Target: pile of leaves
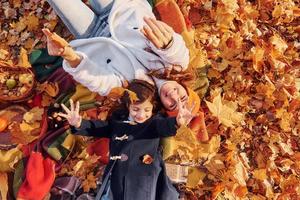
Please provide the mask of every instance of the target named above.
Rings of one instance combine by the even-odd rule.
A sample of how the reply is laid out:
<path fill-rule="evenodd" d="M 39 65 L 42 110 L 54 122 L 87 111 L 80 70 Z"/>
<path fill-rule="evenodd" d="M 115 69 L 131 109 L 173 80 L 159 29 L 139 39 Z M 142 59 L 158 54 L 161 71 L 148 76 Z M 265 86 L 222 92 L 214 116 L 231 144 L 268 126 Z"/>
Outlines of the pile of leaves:
<path fill-rule="evenodd" d="M 67 30 L 59 20 L 56 14 L 45 0 L 30 0 L 26 1 L 18 0 L 1 0 L 0 3 L 0 59 L 9 63 L 18 64 L 18 61 L 21 57 L 21 48 L 25 53 L 30 53 L 34 49 L 45 47 L 46 43 L 46 39 L 41 30 L 43 28 L 48 28 L 53 31 L 54 30 L 67 39 L 71 37 L 70 33 Z"/>
<path fill-rule="evenodd" d="M 178 131 L 177 139 L 184 141 L 178 150 L 174 162 L 194 165 L 190 169 L 193 179 L 188 180 L 188 184 L 179 185 L 188 199 L 300 199 L 300 141 L 299 137 L 300 127 L 299 67 L 300 63 L 299 55 L 300 43 L 300 7 L 298 0 L 177 0 L 178 4 L 186 17 L 195 28 L 195 45 L 203 51 L 206 65 L 208 69 L 209 89 L 202 103 L 202 107 L 206 115 L 205 120 L 210 138 L 208 143 L 197 142 L 193 135 L 187 128 L 183 127 Z M 15 64 L 26 65 L 26 55 L 36 48 L 45 47 L 47 42 L 40 29 L 46 27 L 67 39 L 71 39 L 70 34 L 59 20 L 45 0 L 0 0 L 0 60 Z M 92 173 L 97 166 L 96 162 L 97 158 L 88 159 L 80 153 L 71 156 L 63 166 L 58 175 L 75 175 L 87 180 L 83 183 L 85 191 L 96 187 L 95 183 L 100 174 Z M 38 86 L 37 90 L 43 93 L 42 104 L 45 108 L 50 105 L 58 95 L 59 91 L 54 83 L 46 83 Z M 33 108 L 23 118 L 21 131 L 31 132 L 41 118 L 42 114 L 41 110 Z M 31 140 L 21 142 L 27 144 L 37 137 L 27 137 Z M 82 141 L 82 152 L 85 147 L 86 143 Z"/>
<path fill-rule="evenodd" d="M 216 139 L 217 143 L 210 141 L 212 151 L 208 151 L 204 144 L 197 144 L 200 146 L 182 157 L 187 160 L 198 158 L 197 172 L 193 175 L 198 176 L 197 183 L 191 188 L 185 188 L 190 199 L 196 199 L 206 198 L 229 199 L 300 199 L 300 165 L 299 158 L 300 142 L 299 138 L 300 128 L 299 66 L 300 32 L 300 13 L 299 0 L 257 0 L 253 1 L 241 0 L 220 0 L 216 1 L 206 0 L 186 0 L 178 2 L 181 8 L 191 21 L 195 28 L 195 44 L 205 52 L 209 66 L 208 72 L 209 90 L 202 105 L 206 111 L 206 125 L 211 138 Z M 187 142 L 186 147 L 192 147 L 194 142 Z"/>

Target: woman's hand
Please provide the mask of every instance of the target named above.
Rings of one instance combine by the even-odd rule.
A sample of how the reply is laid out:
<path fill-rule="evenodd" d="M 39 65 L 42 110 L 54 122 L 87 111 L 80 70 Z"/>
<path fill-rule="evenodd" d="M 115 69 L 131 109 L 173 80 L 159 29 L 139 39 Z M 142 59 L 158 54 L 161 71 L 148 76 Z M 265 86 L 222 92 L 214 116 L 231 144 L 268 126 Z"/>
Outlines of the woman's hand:
<path fill-rule="evenodd" d="M 80 104 L 78 100 L 76 103 L 75 109 L 74 107 L 74 103 L 72 99 L 70 99 L 70 110 L 63 104 L 61 104 L 62 107 L 66 113 L 67 114 L 62 113 L 58 113 L 58 115 L 62 117 L 67 119 L 70 125 L 75 126 L 77 128 L 79 128 L 81 124 L 82 118 L 79 114 L 79 112 Z"/>
<path fill-rule="evenodd" d="M 43 33 L 46 35 L 47 39 L 47 46 L 49 55 L 56 56 L 63 56 L 64 51 L 65 47 L 69 46 L 68 42 L 66 41 L 58 35 L 56 33 L 52 33 L 50 30 L 45 28 L 46 29 L 42 29 Z"/>
<path fill-rule="evenodd" d="M 161 49 L 165 49 L 169 48 L 172 44 L 173 40 L 173 34 L 174 32 L 172 28 L 165 23 L 161 21 L 152 18 L 148 18 L 144 17 L 144 21 L 145 21 L 147 25 L 145 25 L 141 31 L 145 36 L 148 40 L 154 44 L 156 48 Z"/>
<path fill-rule="evenodd" d="M 69 63 L 71 67 L 76 67 L 80 64 L 81 60 L 81 58 L 69 44 L 68 42 L 55 33 L 53 33 L 48 29 L 42 29 L 43 33 L 46 35 L 47 39 L 47 46 L 49 55 L 56 56 L 61 56 Z"/>
<path fill-rule="evenodd" d="M 186 104 L 183 104 L 180 99 L 179 99 L 177 103 L 178 107 L 178 114 L 176 118 L 177 124 L 180 126 L 184 125 L 188 125 L 193 118 L 195 116 L 192 114 L 193 106 L 191 108 L 187 108 Z"/>

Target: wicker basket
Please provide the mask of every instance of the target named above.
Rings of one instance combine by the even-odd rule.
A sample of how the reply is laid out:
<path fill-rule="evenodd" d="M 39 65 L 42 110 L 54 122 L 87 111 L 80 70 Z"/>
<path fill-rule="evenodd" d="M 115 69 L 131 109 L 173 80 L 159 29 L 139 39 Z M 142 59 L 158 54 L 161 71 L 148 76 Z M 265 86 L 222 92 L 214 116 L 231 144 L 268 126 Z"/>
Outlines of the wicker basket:
<path fill-rule="evenodd" d="M 17 67 L 5 66 L 0 64 L 0 101 L 8 101 L 19 102 L 27 100 L 33 94 L 33 90 L 35 86 L 35 79 L 34 74 L 32 70 L 28 68 Z"/>

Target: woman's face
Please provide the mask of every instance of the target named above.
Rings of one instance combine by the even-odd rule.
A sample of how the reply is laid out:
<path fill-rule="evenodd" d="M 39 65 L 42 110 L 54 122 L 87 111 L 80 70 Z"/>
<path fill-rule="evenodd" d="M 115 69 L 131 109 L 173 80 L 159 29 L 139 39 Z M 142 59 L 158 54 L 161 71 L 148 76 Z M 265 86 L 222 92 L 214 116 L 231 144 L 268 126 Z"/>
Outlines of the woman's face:
<path fill-rule="evenodd" d="M 129 105 L 129 114 L 130 118 L 136 122 L 137 123 L 142 123 L 149 119 L 152 115 L 153 105 L 150 101 L 151 100 L 147 100 L 142 103 L 138 103 L 132 104 Z"/>
<path fill-rule="evenodd" d="M 164 84 L 162 86 L 160 90 L 160 97 L 161 101 L 165 108 L 169 111 L 174 111 L 178 109 L 177 104 L 178 100 L 179 100 L 184 103 L 187 102 L 188 98 L 188 95 L 186 89 L 181 85 L 176 82 L 172 82 L 167 82 Z"/>

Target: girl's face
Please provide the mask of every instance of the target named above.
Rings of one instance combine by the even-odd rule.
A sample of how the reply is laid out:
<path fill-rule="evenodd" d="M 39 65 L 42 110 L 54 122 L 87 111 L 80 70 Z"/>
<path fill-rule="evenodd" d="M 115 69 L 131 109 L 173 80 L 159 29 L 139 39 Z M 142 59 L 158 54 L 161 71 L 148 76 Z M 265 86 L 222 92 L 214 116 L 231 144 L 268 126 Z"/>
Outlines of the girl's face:
<path fill-rule="evenodd" d="M 129 105 L 129 117 L 137 123 L 142 123 L 149 119 L 152 115 L 153 106 L 151 102 L 148 100 L 147 100 L 142 103 L 138 103 L 132 104 Z"/>

